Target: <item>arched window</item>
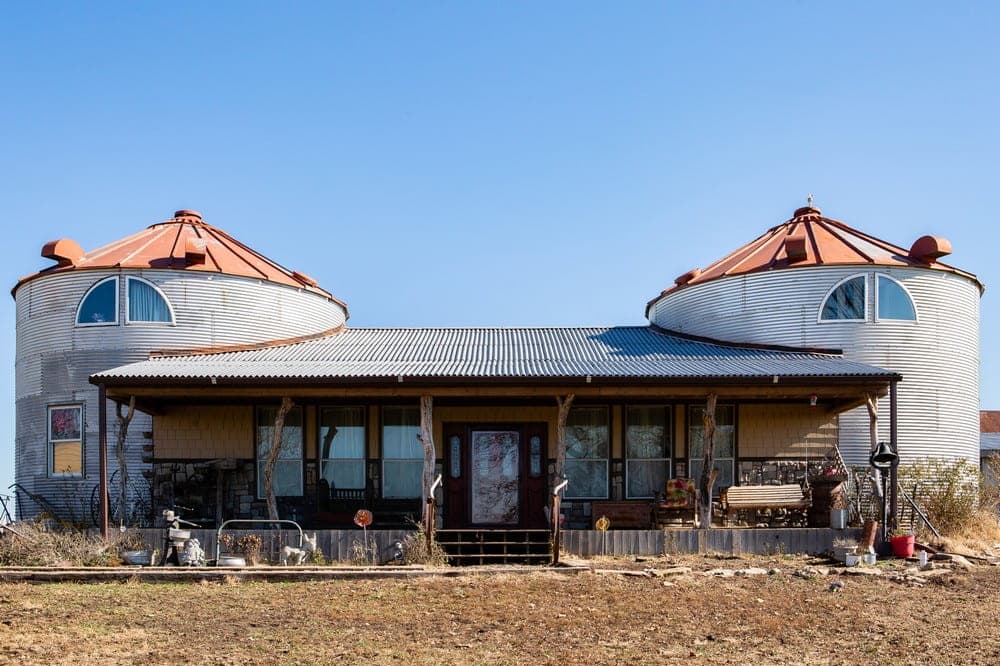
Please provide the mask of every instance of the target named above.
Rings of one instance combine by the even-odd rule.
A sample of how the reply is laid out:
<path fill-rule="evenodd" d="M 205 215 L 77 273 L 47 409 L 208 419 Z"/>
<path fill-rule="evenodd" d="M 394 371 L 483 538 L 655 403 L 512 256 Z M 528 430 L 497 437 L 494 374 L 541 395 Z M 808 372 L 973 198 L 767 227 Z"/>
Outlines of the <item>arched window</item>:
<path fill-rule="evenodd" d="M 857 275 L 848 278 L 839 283 L 830 291 L 823 304 L 820 315 L 820 321 L 864 321 L 866 317 L 866 306 L 867 300 L 865 275 Z"/>
<path fill-rule="evenodd" d="M 76 323 L 81 326 L 102 325 L 110 325 L 117 324 L 118 282 L 117 277 L 109 277 L 93 285 L 84 296 L 78 308 Z"/>
<path fill-rule="evenodd" d="M 916 311 L 910 295 L 900 283 L 886 275 L 877 274 L 877 305 L 878 319 L 916 321 Z"/>
<path fill-rule="evenodd" d="M 150 322 L 173 323 L 174 319 L 172 310 L 166 298 L 156 286 L 139 278 L 127 277 L 128 323 L 141 322 Z"/>

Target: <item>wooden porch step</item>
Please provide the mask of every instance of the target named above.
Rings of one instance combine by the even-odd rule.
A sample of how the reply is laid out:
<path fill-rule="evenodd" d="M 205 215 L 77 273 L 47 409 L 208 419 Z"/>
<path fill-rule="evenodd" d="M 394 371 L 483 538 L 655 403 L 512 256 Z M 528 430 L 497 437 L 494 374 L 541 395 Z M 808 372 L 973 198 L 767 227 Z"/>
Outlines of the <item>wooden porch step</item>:
<path fill-rule="evenodd" d="M 453 564 L 462 565 L 507 563 L 516 564 L 540 564 L 549 562 L 552 555 L 551 551 L 550 532 L 544 529 L 467 529 L 444 529 L 436 531 L 436 539 Z"/>

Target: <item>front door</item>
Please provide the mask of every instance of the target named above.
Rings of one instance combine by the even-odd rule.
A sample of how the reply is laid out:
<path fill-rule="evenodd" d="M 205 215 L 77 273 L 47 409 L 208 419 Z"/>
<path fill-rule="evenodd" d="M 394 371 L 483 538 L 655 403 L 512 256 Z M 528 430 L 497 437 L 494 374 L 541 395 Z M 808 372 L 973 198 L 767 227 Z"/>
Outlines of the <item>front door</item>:
<path fill-rule="evenodd" d="M 449 528 L 546 528 L 547 522 L 544 512 L 545 500 L 545 424 L 445 424 L 444 431 L 446 460 L 445 497 L 445 525 Z"/>

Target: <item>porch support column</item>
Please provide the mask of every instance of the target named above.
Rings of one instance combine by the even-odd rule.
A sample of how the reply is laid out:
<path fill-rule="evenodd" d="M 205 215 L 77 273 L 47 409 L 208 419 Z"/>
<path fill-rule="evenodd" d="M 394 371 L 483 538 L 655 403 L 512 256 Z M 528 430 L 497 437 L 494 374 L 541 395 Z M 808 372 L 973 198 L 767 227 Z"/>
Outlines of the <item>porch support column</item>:
<path fill-rule="evenodd" d="M 556 430 L 556 464 L 554 472 L 554 477 L 553 488 L 564 480 L 565 476 L 566 438 L 566 424 L 571 407 L 576 394 L 569 394 L 565 396 L 556 396 L 558 411 Z M 552 520 L 557 521 L 559 516 L 554 516 Z"/>
<path fill-rule="evenodd" d="M 107 469 L 107 404 L 106 387 L 103 383 L 99 385 L 99 444 L 99 486 L 100 508 L 100 525 L 101 535 L 104 540 L 108 540 L 110 535 L 109 526 L 109 505 Z"/>
<path fill-rule="evenodd" d="M 433 437 L 433 398 L 429 395 L 421 395 L 420 400 L 420 431 L 418 438 L 422 445 L 424 454 L 422 482 L 423 512 L 423 518 L 428 531 L 427 537 L 429 541 L 434 537 L 430 532 L 433 528 L 433 518 L 431 514 L 434 510 L 433 505 L 432 487 L 434 482 L 434 475 L 436 458 Z"/>
<path fill-rule="evenodd" d="M 704 432 L 703 443 L 703 465 L 699 485 L 698 505 L 699 523 L 699 529 L 712 529 L 712 499 L 714 483 L 718 472 L 714 469 L 714 445 L 716 426 L 716 412 L 717 394 L 711 392 L 707 397 L 706 406 L 703 413 Z"/>
<path fill-rule="evenodd" d="M 890 508 L 889 529 L 894 531 L 897 527 L 898 505 L 898 467 L 899 463 L 898 436 L 898 417 L 897 380 L 893 379 L 890 383 L 889 395 L 890 399 L 890 442 L 892 450 L 897 456 L 896 462 L 891 466 L 889 496 Z"/>

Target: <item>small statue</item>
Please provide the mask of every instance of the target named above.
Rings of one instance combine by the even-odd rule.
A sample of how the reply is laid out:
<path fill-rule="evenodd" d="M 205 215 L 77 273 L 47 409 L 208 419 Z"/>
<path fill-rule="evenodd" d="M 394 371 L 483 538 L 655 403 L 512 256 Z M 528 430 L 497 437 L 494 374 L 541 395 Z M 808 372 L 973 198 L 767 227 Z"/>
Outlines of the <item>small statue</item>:
<path fill-rule="evenodd" d="M 192 537 L 186 544 L 182 555 L 183 563 L 189 566 L 205 566 L 205 554 L 198 539 Z"/>
<path fill-rule="evenodd" d="M 290 560 L 293 565 L 299 565 L 303 563 L 307 555 L 317 550 L 317 536 L 315 532 L 311 536 L 303 535 L 303 548 L 296 548 L 289 546 L 284 546 L 281 551 L 280 558 L 280 562 L 281 566 L 288 566 Z"/>

